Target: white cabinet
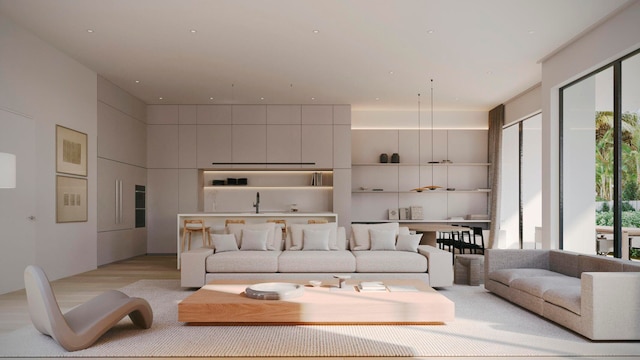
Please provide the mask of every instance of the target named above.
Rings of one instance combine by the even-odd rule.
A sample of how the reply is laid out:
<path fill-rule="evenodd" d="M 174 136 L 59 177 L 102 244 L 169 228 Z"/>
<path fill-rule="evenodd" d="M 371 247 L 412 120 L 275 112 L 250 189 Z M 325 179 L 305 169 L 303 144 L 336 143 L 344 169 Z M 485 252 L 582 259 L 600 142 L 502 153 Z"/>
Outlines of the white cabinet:
<path fill-rule="evenodd" d="M 271 125 L 274 124 L 284 125 L 291 124 L 301 124 L 301 105 L 267 105 L 267 124 Z"/>
<path fill-rule="evenodd" d="M 352 146 L 352 221 L 376 221 L 388 219 L 388 210 L 416 206 L 423 206 L 424 221 L 441 221 L 453 218 L 464 218 L 469 215 L 487 214 L 489 194 L 487 179 L 489 164 L 487 160 L 487 130 L 437 130 L 433 131 L 429 130 L 352 130 Z M 381 153 L 388 154 L 390 160 L 393 153 L 399 153 L 400 163 L 379 163 Z M 414 189 L 433 185 L 441 187 L 433 190 L 414 191 Z"/>
<path fill-rule="evenodd" d="M 179 165 L 179 125 L 148 125 L 147 130 L 148 137 L 147 144 L 147 167 L 152 168 L 177 168 Z"/>
<path fill-rule="evenodd" d="M 269 167 L 286 168 L 300 168 L 300 165 L 282 165 L 282 163 L 300 163 L 301 159 L 301 125 L 267 125 L 267 152 L 267 163 L 274 163 L 279 165 L 269 165 Z"/>
<path fill-rule="evenodd" d="M 302 125 L 302 145 L 301 158 L 303 163 L 315 163 L 315 165 L 305 165 L 305 167 L 310 167 L 322 169 L 329 169 L 333 168 L 333 125 Z"/>
<path fill-rule="evenodd" d="M 261 163 L 266 163 L 267 138 L 266 133 L 267 125 L 232 125 L 232 161 L 235 167 L 244 168 L 248 168 L 264 167 L 264 165 L 255 165 Z M 244 165 L 241 163 L 248 163 L 250 164 Z"/>
<path fill-rule="evenodd" d="M 267 114 L 266 105 L 232 105 L 232 123 L 235 125 L 245 125 L 266 124 Z"/>
<path fill-rule="evenodd" d="M 129 165 L 114 161 L 98 158 L 98 177 L 97 181 L 98 193 L 98 232 L 107 231 L 129 229 L 135 228 L 135 185 L 146 185 L 146 174 L 145 169 Z"/>
<path fill-rule="evenodd" d="M 216 167 L 211 163 L 230 163 L 232 160 L 232 125 L 197 125 L 196 132 L 197 132 L 195 142 L 197 146 L 196 164 L 198 168 L 211 168 Z M 228 167 L 227 164 L 222 167 Z"/>

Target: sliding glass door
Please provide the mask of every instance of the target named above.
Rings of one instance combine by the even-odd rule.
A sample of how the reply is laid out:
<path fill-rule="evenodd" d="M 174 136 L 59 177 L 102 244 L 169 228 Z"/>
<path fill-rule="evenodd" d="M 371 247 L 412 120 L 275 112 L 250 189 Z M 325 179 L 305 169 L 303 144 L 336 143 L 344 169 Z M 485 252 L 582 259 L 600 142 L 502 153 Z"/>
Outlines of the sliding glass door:
<path fill-rule="evenodd" d="M 640 123 L 638 117 L 640 109 L 640 55 L 636 54 L 615 62 L 561 89 L 561 221 L 560 248 L 587 254 L 595 254 L 597 250 L 596 235 L 615 238 L 615 247 L 606 249 L 600 253 L 613 253 L 621 257 L 621 227 L 640 228 L 640 215 L 638 211 L 640 160 Z"/>

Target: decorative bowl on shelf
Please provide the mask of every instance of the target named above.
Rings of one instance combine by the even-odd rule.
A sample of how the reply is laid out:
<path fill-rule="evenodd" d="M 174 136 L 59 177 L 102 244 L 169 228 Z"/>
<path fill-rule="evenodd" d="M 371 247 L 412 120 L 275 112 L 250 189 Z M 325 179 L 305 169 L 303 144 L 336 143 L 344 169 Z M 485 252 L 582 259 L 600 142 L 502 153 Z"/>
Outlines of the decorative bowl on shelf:
<path fill-rule="evenodd" d="M 441 188 L 441 186 L 429 185 L 431 186 L 419 187 L 421 188 L 412 189 L 411 191 L 421 192 L 425 190 L 435 190 L 439 188 Z"/>

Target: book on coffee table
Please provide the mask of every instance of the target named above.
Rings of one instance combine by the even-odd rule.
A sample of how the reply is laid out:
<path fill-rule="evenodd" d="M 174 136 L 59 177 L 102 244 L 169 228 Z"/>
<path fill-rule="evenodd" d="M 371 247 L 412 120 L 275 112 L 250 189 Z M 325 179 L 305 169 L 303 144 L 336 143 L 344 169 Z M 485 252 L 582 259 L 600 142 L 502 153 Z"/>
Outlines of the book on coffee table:
<path fill-rule="evenodd" d="M 382 282 L 376 281 L 366 281 L 364 282 L 360 282 L 358 286 L 358 290 L 363 291 L 387 291 L 387 287 Z"/>

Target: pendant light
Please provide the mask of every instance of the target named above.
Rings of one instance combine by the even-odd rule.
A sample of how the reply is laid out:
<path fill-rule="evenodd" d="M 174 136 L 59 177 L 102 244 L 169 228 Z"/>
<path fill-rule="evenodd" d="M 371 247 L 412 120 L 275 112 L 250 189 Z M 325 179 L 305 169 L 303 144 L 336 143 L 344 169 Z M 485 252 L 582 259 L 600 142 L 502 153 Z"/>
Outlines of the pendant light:
<path fill-rule="evenodd" d="M 431 102 L 430 106 L 431 116 L 431 123 L 430 127 L 431 129 L 431 160 L 428 164 L 434 164 L 438 162 L 433 160 L 434 152 L 434 103 L 433 79 L 431 79 Z M 411 190 L 414 191 L 421 192 L 425 190 L 435 190 L 442 187 L 440 186 L 434 185 L 434 170 L 432 165 L 431 168 L 431 185 L 426 186 L 417 188 Z M 419 125 L 418 130 L 421 131 L 420 120 L 420 100 L 418 100 L 418 117 Z M 420 94 L 418 94 L 418 99 L 420 99 Z M 420 181 L 420 174 L 419 179 Z M 421 160 L 420 163 L 421 166 Z"/>

